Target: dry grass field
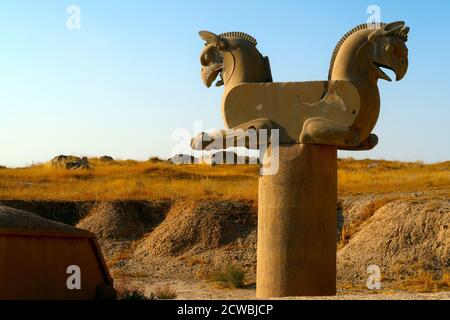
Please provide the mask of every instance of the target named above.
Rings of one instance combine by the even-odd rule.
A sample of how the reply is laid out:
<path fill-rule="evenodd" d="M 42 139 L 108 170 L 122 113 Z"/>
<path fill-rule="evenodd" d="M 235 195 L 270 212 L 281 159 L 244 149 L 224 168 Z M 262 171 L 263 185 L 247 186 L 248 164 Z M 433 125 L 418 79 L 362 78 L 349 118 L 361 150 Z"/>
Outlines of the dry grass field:
<path fill-rule="evenodd" d="M 205 165 L 173 165 L 163 161 L 115 161 L 111 163 L 103 163 L 95 159 L 90 159 L 91 168 L 87 170 L 70 170 L 55 168 L 47 164 L 35 165 L 27 168 L 7 169 L 0 169 L 0 199 L 6 200 L 104 200 L 187 199 L 220 199 L 257 200 L 257 183 L 259 168 L 255 165 L 225 165 L 212 167 Z M 385 193 L 438 191 L 450 195 L 450 162 L 434 164 L 410 163 L 387 161 L 359 160 L 345 159 L 339 161 L 339 195 L 366 193 Z"/>

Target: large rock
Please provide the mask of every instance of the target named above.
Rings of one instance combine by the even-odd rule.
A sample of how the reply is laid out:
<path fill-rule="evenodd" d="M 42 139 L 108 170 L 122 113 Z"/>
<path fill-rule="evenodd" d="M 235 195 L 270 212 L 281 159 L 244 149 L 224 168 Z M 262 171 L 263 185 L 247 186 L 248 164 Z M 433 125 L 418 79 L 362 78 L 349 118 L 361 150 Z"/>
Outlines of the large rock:
<path fill-rule="evenodd" d="M 195 157 L 190 155 L 184 154 L 179 154 L 175 155 L 168 160 L 169 163 L 178 165 L 185 164 L 193 164 L 198 163 L 198 159 Z"/>
<path fill-rule="evenodd" d="M 226 151 L 222 150 L 209 155 L 204 155 L 201 160 L 202 163 L 212 166 L 219 165 L 240 165 L 259 164 L 259 159 L 255 157 L 243 156 L 238 156 L 235 152 L 231 151 Z"/>
<path fill-rule="evenodd" d="M 211 158 L 211 165 L 222 165 L 227 164 L 234 165 L 238 163 L 238 157 L 236 153 L 231 151 L 218 151 L 213 154 Z"/>
<path fill-rule="evenodd" d="M 107 156 L 106 155 L 102 156 L 99 158 L 97 159 L 101 162 L 108 163 L 114 162 L 114 160 L 111 156 Z"/>
<path fill-rule="evenodd" d="M 87 158 L 88 157 L 82 157 L 82 158 L 70 155 L 60 155 L 53 158 L 50 162 L 51 166 L 52 166 L 56 168 L 61 168 L 70 170 L 89 169 L 89 162 Z"/>
<path fill-rule="evenodd" d="M 259 158 L 258 157 L 240 156 L 238 158 L 238 164 L 246 164 L 244 165 L 254 164 L 252 165 L 260 164 Z"/>

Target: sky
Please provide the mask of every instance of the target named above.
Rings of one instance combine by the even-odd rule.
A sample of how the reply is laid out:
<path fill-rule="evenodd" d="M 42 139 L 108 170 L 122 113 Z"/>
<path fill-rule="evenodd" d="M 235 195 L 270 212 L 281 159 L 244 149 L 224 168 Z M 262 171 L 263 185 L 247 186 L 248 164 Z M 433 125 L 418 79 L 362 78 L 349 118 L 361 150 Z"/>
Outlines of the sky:
<path fill-rule="evenodd" d="M 448 76 L 450 72 L 450 31 L 447 24 L 450 13 L 450 1 L 368 1 L 358 0 L 336 1 L 263 1 L 257 0 L 197 1 L 126 1 L 58 0 L 36 1 L 9 0 L 0 3 L 0 165 L 23 166 L 46 161 L 59 154 L 90 156 L 110 155 L 115 158 L 145 160 L 152 156 L 169 157 L 184 142 L 176 139 L 181 132 L 197 133 L 199 129 L 223 128 L 220 109 L 223 88 L 205 88 L 200 77 L 199 54 L 204 44 L 197 32 L 205 29 L 213 32 L 242 31 L 256 37 L 260 52 L 270 57 L 273 76 L 276 82 L 326 80 L 332 51 L 339 39 L 349 30 L 369 18 L 368 6 L 379 6 L 382 22 L 405 20 L 411 29 L 408 45 L 410 65 L 406 78 L 399 82 L 380 82 L 381 114 L 374 132 L 380 137 L 380 143 L 374 150 L 366 152 L 340 152 L 342 157 L 434 162 L 450 160 L 450 94 Z M 73 11 L 68 10 L 72 4 L 80 9 L 79 29 L 72 23 Z"/>

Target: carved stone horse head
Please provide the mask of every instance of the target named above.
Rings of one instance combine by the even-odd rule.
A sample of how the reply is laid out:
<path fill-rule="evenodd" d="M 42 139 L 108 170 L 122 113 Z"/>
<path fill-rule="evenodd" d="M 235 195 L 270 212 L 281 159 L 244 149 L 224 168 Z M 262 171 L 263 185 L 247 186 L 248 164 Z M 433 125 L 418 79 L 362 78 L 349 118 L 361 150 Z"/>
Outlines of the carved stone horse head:
<path fill-rule="evenodd" d="M 399 21 L 387 24 L 382 23 L 379 27 L 373 27 L 369 24 L 363 24 L 356 27 L 347 33 L 339 42 L 334 51 L 330 67 L 329 80 L 338 80 L 351 76 L 356 77 L 356 72 L 365 77 L 370 75 L 372 82 L 381 79 L 391 81 L 390 77 L 381 69 L 384 68 L 392 70 L 396 75 L 396 81 L 401 80 L 407 72 L 408 66 L 408 51 L 406 44 L 408 37 L 409 29 L 403 21 Z M 351 74 L 349 69 L 356 71 Z"/>
<path fill-rule="evenodd" d="M 225 85 L 226 91 L 241 83 L 268 82 L 272 82 L 272 77 L 270 69 L 270 65 L 267 57 L 262 56 L 256 47 L 257 41 L 249 35 L 241 32 L 231 32 L 218 35 L 208 31 L 200 31 L 200 36 L 206 43 L 200 55 L 200 60 L 202 67 L 201 75 L 204 83 L 208 88 L 220 76 L 216 86 Z"/>
<path fill-rule="evenodd" d="M 332 56 L 329 75 L 329 80 L 343 80 L 350 81 L 359 91 L 361 109 L 353 125 L 359 131 L 361 140 L 367 139 L 375 126 L 380 112 L 380 97 L 377 83 L 379 79 L 391 81 L 390 77 L 382 69 L 388 69 L 394 72 L 398 81 L 404 78 L 408 69 L 408 49 L 406 45 L 410 28 L 402 21 L 387 24 L 382 23 L 378 26 L 373 26 L 369 24 L 362 24 L 349 31 L 339 42 Z"/>

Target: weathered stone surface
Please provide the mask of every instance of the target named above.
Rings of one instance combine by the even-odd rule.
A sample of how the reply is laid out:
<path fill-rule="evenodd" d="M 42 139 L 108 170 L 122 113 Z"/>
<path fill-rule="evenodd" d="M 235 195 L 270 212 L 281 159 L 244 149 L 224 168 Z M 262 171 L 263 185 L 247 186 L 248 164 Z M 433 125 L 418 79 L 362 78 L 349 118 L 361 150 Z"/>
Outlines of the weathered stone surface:
<path fill-rule="evenodd" d="M 66 169 L 70 170 L 89 169 L 89 162 L 86 156 L 81 158 L 76 156 L 68 155 L 70 156 L 64 155 L 59 155 L 51 160 L 50 163 L 53 167 Z"/>
<path fill-rule="evenodd" d="M 105 156 L 101 156 L 98 160 L 101 162 L 105 162 L 106 163 L 110 162 L 114 162 L 114 161 L 113 157 L 104 155 Z"/>
<path fill-rule="evenodd" d="M 193 164 L 198 163 L 198 159 L 195 157 L 190 155 L 184 154 L 179 154 L 175 155 L 168 160 L 169 163 L 178 165 L 185 164 Z"/>
<path fill-rule="evenodd" d="M 370 150 L 378 144 L 378 138 L 372 131 L 377 122 L 380 110 L 379 79 L 392 81 L 381 68 L 391 69 L 396 75 L 396 80 L 400 80 L 406 75 L 408 68 L 408 50 L 406 45 L 409 29 L 403 21 L 386 24 L 382 23 L 376 27 L 370 24 L 361 24 L 345 34 L 335 47 L 332 57 L 327 81 L 321 81 L 273 83 L 269 60 L 258 51 L 256 40 L 247 34 L 240 32 L 231 32 L 217 35 L 208 31 L 201 31 L 200 36 L 206 43 L 200 54 L 202 80 L 208 88 L 219 76 L 218 86 L 225 85 L 224 95 L 222 99 L 222 114 L 226 129 L 206 134 L 202 133 L 192 140 L 191 147 L 201 150 L 223 149 L 233 146 L 244 145 L 248 148 L 257 149 L 270 142 L 266 139 L 258 139 L 257 143 L 252 143 L 246 138 L 250 131 L 256 131 L 256 135 L 261 136 L 261 130 L 279 129 L 279 140 L 281 144 L 310 144 L 333 145 L 343 150 Z"/>
<path fill-rule="evenodd" d="M 334 295 L 336 291 L 336 237 L 337 223 L 336 219 L 337 201 L 337 148 L 332 146 L 306 145 L 296 145 L 280 146 L 279 157 L 279 171 L 274 175 L 262 176 L 259 182 L 257 276 L 257 298 L 266 298 L 294 296 L 313 296 Z"/>

